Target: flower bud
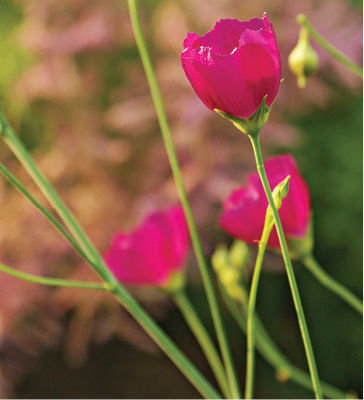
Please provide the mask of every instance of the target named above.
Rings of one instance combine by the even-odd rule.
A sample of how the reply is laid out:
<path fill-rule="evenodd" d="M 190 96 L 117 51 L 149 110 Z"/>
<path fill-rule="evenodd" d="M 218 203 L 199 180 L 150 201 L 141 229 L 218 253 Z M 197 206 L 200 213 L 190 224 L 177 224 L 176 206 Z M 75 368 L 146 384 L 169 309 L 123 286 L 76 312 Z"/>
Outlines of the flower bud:
<path fill-rule="evenodd" d="M 318 56 L 314 49 L 311 46 L 309 40 L 309 31 L 305 28 L 301 28 L 298 42 L 296 46 L 289 55 L 288 60 L 289 66 L 291 70 L 297 77 L 297 84 L 299 88 L 304 88 L 306 84 L 306 78 L 311 75 L 317 70 L 319 62 Z"/>

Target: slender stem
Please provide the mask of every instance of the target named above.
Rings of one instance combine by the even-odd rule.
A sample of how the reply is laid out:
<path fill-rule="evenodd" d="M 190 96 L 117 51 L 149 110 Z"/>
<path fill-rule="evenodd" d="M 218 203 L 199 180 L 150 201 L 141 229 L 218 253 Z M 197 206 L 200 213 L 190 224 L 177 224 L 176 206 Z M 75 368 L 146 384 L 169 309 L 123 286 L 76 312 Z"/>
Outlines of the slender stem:
<path fill-rule="evenodd" d="M 99 258 L 97 252 L 91 244 L 89 239 L 79 226 L 70 210 L 65 205 L 56 192 L 44 176 L 39 170 L 28 152 L 20 140 L 15 134 L 12 129 L 8 124 L 2 113 L 0 111 L 0 135 L 2 135 L 5 142 L 19 160 L 50 203 L 58 213 L 72 234 L 77 240 L 80 246 L 93 263 Z"/>
<path fill-rule="evenodd" d="M 253 147 L 257 168 L 268 202 L 272 210 L 281 248 L 282 253 L 286 268 L 288 278 L 294 303 L 297 315 L 305 350 L 315 395 L 317 399 L 322 399 L 322 394 L 317 369 L 314 355 L 305 317 L 293 268 L 290 258 L 288 248 L 278 212 L 273 199 L 272 194 L 264 167 L 258 134 L 253 136 L 249 136 Z"/>
<path fill-rule="evenodd" d="M 255 346 L 259 352 L 273 368 L 277 371 L 284 369 L 288 379 L 309 390 L 313 390 L 310 377 L 306 372 L 295 366 L 289 361 L 277 346 L 264 327 L 257 314 L 255 314 L 255 336 L 256 334 Z M 224 300 L 229 311 L 239 326 L 243 333 L 247 334 L 247 317 L 246 319 L 247 308 L 247 304 L 242 304 L 244 308 L 241 310 L 233 300 L 229 297 L 224 288 L 220 284 L 220 289 Z M 341 399 L 346 398 L 346 393 L 325 382 L 321 382 L 321 384 L 324 396 L 334 399 Z"/>
<path fill-rule="evenodd" d="M 363 79 L 363 69 L 345 56 L 345 55 L 329 43 L 315 30 L 309 22 L 304 14 L 299 14 L 296 19 L 299 24 L 307 29 L 314 40 L 332 56 L 347 67 L 353 72 L 357 75 Z"/>
<path fill-rule="evenodd" d="M 202 375 L 186 356 L 181 352 L 175 344 L 163 331 L 148 314 L 132 297 L 120 283 L 116 280 L 103 261 L 101 256 L 86 235 L 75 218 L 65 205 L 49 182 L 39 170 L 28 152 L 22 143 L 13 132 L 0 112 L 0 133 L 6 143 L 26 169 L 45 196 L 53 206 L 68 227 L 83 250 L 92 260 L 92 266 L 110 287 L 110 291 L 116 296 L 118 300 L 146 331 L 199 392 L 204 398 L 220 398 L 220 395 Z"/>
<path fill-rule="evenodd" d="M 213 342 L 209 335 L 184 291 L 180 291 L 173 295 L 174 300 L 187 323 L 200 345 L 205 355 L 226 399 L 231 397 L 225 371 L 219 355 L 216 350 Z"/>
<path fill-rule="evenodd" d="M 329 275 L 320 265 L 314 258 L 312 255 L 309 255 L 304 258 L 301 261 L 306 268 L 313 274 L 320 283 L 341 298 L 357 311 L 361 314 L 363 314 L 363 304 L 361 300 L 349 290 L 344 286 Z"/>
<path fill-rule="evenodd" d="M 169 160 L 186 218 L 191 238 L 192 243 L 196 256 L 206 293 L 220 348 L 226 369 L 232 396 L 234 398 L 240 398 L 240 393 L 229 348 L 220 313 L 219 308 L 210 273 L 204 256 L 194 220 L 184 185 L 181 172 L 176 155 L 165 111 L 154 71 L 141 28 L 137 9 L 136 0 L 128 0 L 129 10 L 133 31 L 149 85 L 155 108 L 157 113 L 162 135 Z"/>
<path fill-rule="evenodd" d="M 263 230 L 259 244 L 258 251 L 250 288 L 249 297 L 247 316 L 247 350 L 246 373 L 245 396 L 246 399 L 251 399 L 253 395 L 254 375 L 254 366 L 255 356 L 254 352 L 255 342 L 255 308 L 259 281 L 262 265 L 267 244 L 273 225 L 271 224 L 267 224 L 267 217 Z"/>
<path fill-rule="evenodd" d="M 80 255 L 83 258 L 90 264 L 92 264 L 92 262 L 73 238 L 64 228 L 51 213 L 42 206 L 25 188 L 15 177 L 4 165 L 0 164 L 0 171 L 24 196 L 28 198 L 35 207 L 41 211 L 50 222 L 52 224 Z"/>
<path fill-rule="evenodd" d="M 83 282 L 78 281 L 55 278 L 42 277 L 32 274 L 26 273 L 19 271 L 0 263 L 0 271 L 8 274 L 20 279 L 34 283 L 51 286 L 64 287 L 68 287 L 100 290 L 109 291 L 110 287 L 107 283 L 103 283 Z"/>

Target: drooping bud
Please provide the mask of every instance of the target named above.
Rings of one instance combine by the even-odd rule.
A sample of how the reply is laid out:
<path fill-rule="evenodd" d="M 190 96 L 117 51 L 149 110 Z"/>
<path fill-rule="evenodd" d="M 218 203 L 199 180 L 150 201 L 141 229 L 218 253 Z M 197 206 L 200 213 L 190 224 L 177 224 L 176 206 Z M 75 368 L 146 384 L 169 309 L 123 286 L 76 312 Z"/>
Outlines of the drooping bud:
<path fill-rule="evenodd" d="M 302 27 L 299 34 L 299 38 L 296 46 L 289 55 L 288 60 L 289 66 L 291 70 L 297 77 L 297 84 L 299 88 L 304 88 L 306 85 L 306 78 L 311 75 L 318 69 L 319 59 L 317 54 L 310 44 L 309 39 L 309 33 L 306 28 Z"/>

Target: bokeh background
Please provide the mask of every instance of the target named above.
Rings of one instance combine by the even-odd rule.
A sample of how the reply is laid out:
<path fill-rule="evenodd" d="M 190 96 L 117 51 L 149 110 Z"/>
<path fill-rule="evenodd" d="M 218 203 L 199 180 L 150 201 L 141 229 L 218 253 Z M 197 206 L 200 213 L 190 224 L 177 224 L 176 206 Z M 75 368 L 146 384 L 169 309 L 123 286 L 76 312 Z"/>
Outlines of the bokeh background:
<path fill-rule="evenodd" d="M 232 242 L 217 225 L 222 201 L 232 189 L 244 184 L 246 174 L 254 169 L 254 160 L 248 139 L 239 134 L 230 124 L 205 108 L 193 92 L 181 68 L 179 57 L 184 37 L 188 31 L 203 33 L 212 28 L 216 20 L 226 17 L 247 19 L 267 12 L 275 28 L 281 50 L 284 79 L 268 124 L 261 135 L 265 157 L 287 151 L 293 153 L 310 188 L 314 216 L 315 256 L 329 273 L 361 297 L 362 291 L 362 81 L 319 48 L 320 68 L 304 90 L 299 90 L 287 66 L 287 56 L 296 43 L 299 28 L 294 17 L 303 11 L 320 33 L 357 63 L 361 63 L 362 45 L 362 5 L 359 1 L 337 0 L 276 1 L 260 0 L 249 2 L 229 0 L 139 0 L 143 26 L 161 87 L 183 173 L 206 253 L 210 255 L 219 242 Z M 0 0 L 0 104 L 10 121 L 37 161 L 100 249 L 105 250 L 114 231 L 131 229 L 149 211 L 178 201 L 146 81 L 135 45 L 124 0 Z M 0 273 L 0 397 L 33 398 L 192 398 L 199 396 L 179 372 L 119 305 L 107 294 L 81 290 L 48 288 L 17 280 Z M 316 355 L 320 377 L 344 390 L 353 390 L 362 398 L 362 320 L 352 309 L 322 288 L 306 270 L 296 263 L 296 273 Z M 31 205 L 2 178 L 0 184 L 0 261 L 30 273 L 96 281 L 96 276 Z M 280 257 L 270 254 L 266 258 L 259 293 L 258 312 L 281 349 L 300 367 L 307 367 L 287 280 Z M 130 289 L 195 363 L 212 379 L 204 358 L 172 302 L 154 289 Z M 289 382 L 282 384 L 275 379 L 275 372 L 258 354 L 256 373 L 256 396 L 262 398 L 308 398 L 310 393 Z M 189 291 L 207 326 L 212 326 L 192 251 L 188 261 Z M 245 339 L 225 310 L 224 315 L 242 382 L 245 362 Z M 4 145 L 0 145 L 0 158 L 42 203 L 46 204 L 18 162 Z"/>

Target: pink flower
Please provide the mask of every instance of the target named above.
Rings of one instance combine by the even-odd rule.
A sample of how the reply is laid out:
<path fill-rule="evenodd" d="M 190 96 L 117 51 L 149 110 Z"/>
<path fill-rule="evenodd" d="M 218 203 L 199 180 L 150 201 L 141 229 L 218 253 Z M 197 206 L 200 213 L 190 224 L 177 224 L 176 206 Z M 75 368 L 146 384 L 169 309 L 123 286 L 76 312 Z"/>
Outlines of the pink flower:
<path fill-rule="evenodd" d="M 223 204 L 224 211 L 220 219 L 220 225 L 232 236 L 251 244 L 257 244 L 262 232 L 264 224 L 266 211 L 268 203 L 259 177 L 257 173 L 252 173 L 247 177 L 248 186 L 233 191 Z M 308 229 L 310 217 L 310 200 L 308 188 L 297 168 L 294 158 L 290 155 L 284 155 L 269 159 L 264 163 L 271 189 L 272 189 L 288 175 L 290 175 L 289 189 L 287 197 L 283 201 L 279 213 L 286 237 L 290 237 L 298 239 L 303 239 Z M 277 232 L 275 226 L 272 231 L 268 242 L 268 246 L 274 248 L 280 248 Z"/>
<path fill-rule="evenodd" d="M 265 95 L 268 95 L 267 100 L 268 107 L 272 104 L 279 87 L 281 76 L 281 69 L 280 54 L 274 31 L 268 18 L 265 13 L 262 19 L 254 18 L 246 22 L 233 19 L 224 19 L 217 22 L 213 30 L 200 37 L 194 33 L 189 33 L 183 43 L 184 49 L 181 55 L 182 66 L 196 93 L 207 107 L 211 109 L 218 109 L 233 116 L 247 119 L 257 110 Z"/>
<path fill-rule="evenodd" d="M 117 233 L 114 237 L 110 248 L 104 257 L 106 263 L 116 278 L 121 282 L 126 284 L 145 285 L 164 285 L 169 279 L 173 272 L 181 270 L 189 249 L 189 236 L 187 226 L 182 208 L 178 206 L 151 213 L 147 216 L 140 226 L 130 233 L 126 234 L 122 233 Z"/>

